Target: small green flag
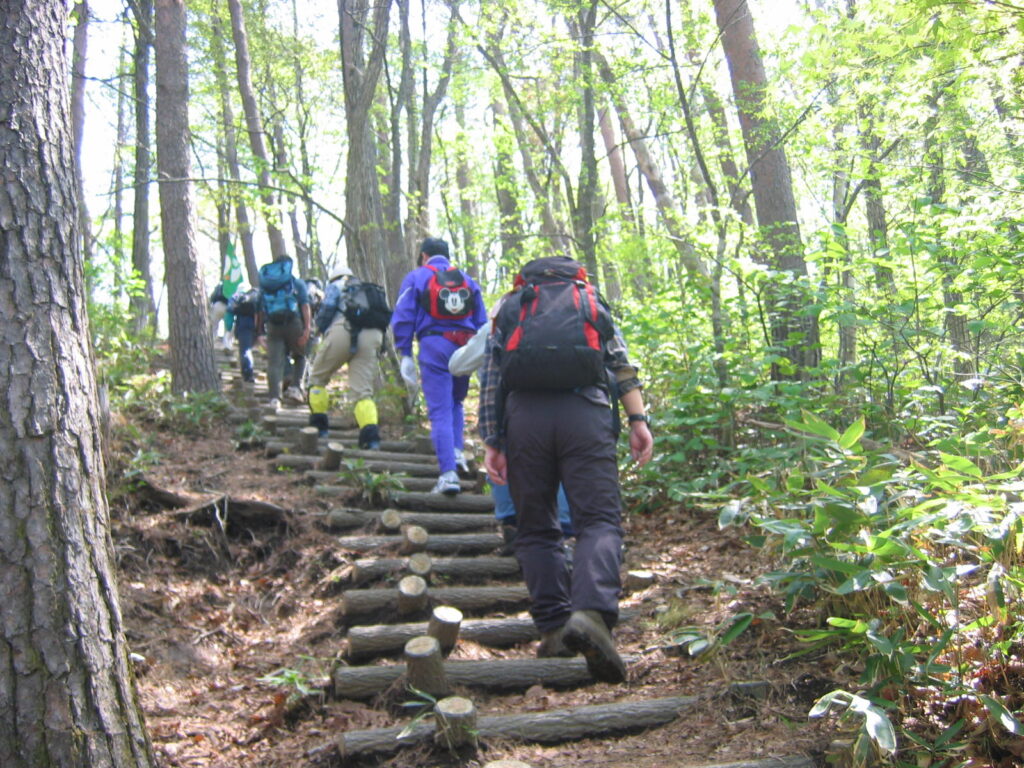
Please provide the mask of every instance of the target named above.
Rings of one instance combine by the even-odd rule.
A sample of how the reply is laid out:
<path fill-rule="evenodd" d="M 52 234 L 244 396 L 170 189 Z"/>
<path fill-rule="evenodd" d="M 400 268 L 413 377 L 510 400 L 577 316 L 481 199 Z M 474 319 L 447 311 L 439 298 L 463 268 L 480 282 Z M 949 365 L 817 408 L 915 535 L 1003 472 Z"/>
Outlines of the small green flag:
<path fill-rule="evenodd" d="M 243 280 L 241 266 L 237 257 L 234 243 L 230 242 L 227 247 L 225 269 L 222 279 L 222 288 L 225 298 L 229 298 L 237 291 Z"/>

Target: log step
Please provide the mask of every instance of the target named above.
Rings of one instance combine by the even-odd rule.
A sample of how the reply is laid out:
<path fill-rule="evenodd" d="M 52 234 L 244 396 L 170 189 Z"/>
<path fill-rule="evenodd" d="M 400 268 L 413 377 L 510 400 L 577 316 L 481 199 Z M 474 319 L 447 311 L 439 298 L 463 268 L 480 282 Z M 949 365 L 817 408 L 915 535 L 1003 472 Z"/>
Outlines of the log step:
<path fill-rule="evenodd" d="M 440 577 L 461 584 L 479 582 L 489 579 L 508 579 L 519 575 L 519 565 L 514 557 L 483 556 L 468 558 L 431 558 L 429 576 Z M 380 580 L 399 577 L 410 572 L 408 558 L 367 558 L 354 561 L 349 579 L 353 585 L 365 585 Z"/>
<path fill-rule="evenodd" d="M 283 435 L 278 435 L 272 440 L 268 440 L 265 445 L 265 455 L 269 458 L 282 454 L 295 452 L 299 434 L 299 429 L 294 429 Z M 368 452 L 380 455 L 386 455 L 390 458 L 410 457 L 404 460 L 418 461 L 419 454 L 406 453 L 403 449 L 413 447 L 406 443 L 399 441 L 381 441 L 382 450 L 378 452 Z M 341 443 L 345 449 L 345 458 L 360 453 L 368 453 L 354 448 L 359 443 L 356 437 L 349 438 L 333 436 L 326 438 L 319 438 L 318 441 L 321 452 L 328 442 Z M 436 467 L 436 459 L 432 459 L 434 462 Z"/>
<path fill-rule="evenodd" d="M 583 658 L 543 658 L 468 660 L 446 660 L 443 665 L 449 686 L 465 686 L 505 692 L 522 691 L 536 684 L 552 688 L 570 688 L 592 683 L 593 679 Z M 404 663 L 385 666 L 339 667 L 334 674 L 334 694 L 335 698 L 364 699 L 371 698 L 388 688 L 406 672 Z M 635 657 L 623 657 L 627 664 L 635 661 Z"/>
<path fill-rule="evenodd" d="M 496 520 L 493 515 L 468 513 L 456 515 L 437 513 L 394 510 L 370 511 L 342 508 L 330 511 L 327 516 L 327 525 L 332 528 L 342 529 L 366 526 L 387 529 L 393 518 L 397 519 L 397 527 L 408 525 L 419 525 L 431 533 L 454 533 L 483 530 L 493 530 L 496 524 Z"/>
<path fill-rule="evenodd" d="M 503 537 L 497 533 L 470 533 L 466 534 L 429 535 L 425 549 L 429 553 L 446 554 L 450 555 L 459 554 L 468 555 L 492 552 L 503 544 Z M 384 549 L 396 549 L 403 544 L 403 536 L 356 536 L 338 537 L 337 542 L 340 547 L 353 552 L 366 553 Z"/>
<path fill-rule="evenodd" d="M 349 496 L 355 489 L 350 486 L 336 484 L 345 480 L 344 470 L 332 472 L 326 472 L 322 470 L 307 470 L 304 474 L 305 478 L 317 484 L 315 491 L 321 495 Z M 405 492 L 420 493 L 427 493 L 432 490 L 436 482 L 436 477 L 410 477 L 404 476 L 397 476 Z M 460 480 L 460 486 L 465 494 L 473 492 L 477 487 L 475 482 L 466 480 Z"/>
<path fill-rule="evenodd" d="M 521 610 L 529 603 L 529 596 L 525 586 L 493 587 L 447 587 L 430 589 L 428 593 L 428 605 L 448 605 L 467 613 L 478 613 L 485 610 Z M 341 612 L 349 624 L 362 623 L 385 614 L 395 614 L 398 608 L 398 589 L 380 589 L 348 590 L 341 595 Z"/>
<path fill-rule="evenodd" d="M 644 701 L 624 701 L 608 704 L 525 714 L 478 717 L 477 732 L 480 740 L 498 739 L 542 743 L 557 743 L 630 730 L 650 728 L 671 722 L 683 712 L 694 707 L 698 697 L 669 697 Z M 424 743 L 433 738 L 436 728 L 432 722 L 423 721 L 415 725 L 378 729 L 349 731 L 337 736 L 336 744 L 343 759 L 363 755 L 392 753 L 403 747 Z"/>
<path fill-rule="evenodd" d="M 490 495 L 463 493 L 453 496 L 424 492 L 402 491 L 392 491 L 388 495 L 390 505 L 408 510 L 428 510 L 451 513 L 485 513 L 494 511 L 494 501 Z M 313 488 L 315 493 L 324 496 L 347 497 L 359 492 L 356 488 L 338 485 L 317 485 Z"/>
<path fill-rule="evenodd" d="M 427 621 L 409 623 L 355 626 L 350 628 L 347 635 L 346 657 L 351 661 L 364 660 L 394 654 L 401 651 L 407 641 L 427 632 Z M 483 619 L 463 619 L 459 633 L 460 639 L 474 642 L 489 647 L 504 648 L 536 640 L 539 636 L 531 618 L 483 618 Z"/>

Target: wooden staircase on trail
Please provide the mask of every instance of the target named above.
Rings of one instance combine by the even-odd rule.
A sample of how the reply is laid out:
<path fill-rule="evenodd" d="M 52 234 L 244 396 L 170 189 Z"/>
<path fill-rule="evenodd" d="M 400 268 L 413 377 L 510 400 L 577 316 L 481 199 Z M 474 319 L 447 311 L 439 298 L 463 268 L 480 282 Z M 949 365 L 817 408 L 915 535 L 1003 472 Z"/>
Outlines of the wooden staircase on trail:
<path fill-rule="evenodd" d="M 429 493 L 439 472 L 428 437 L 383 440 L 380 451 L 359 450 L 356 429 L 334 429 L 323 439 L 308 425 L 308 408 L 294 404 L 270 411 L 263 385 L 242 386 L 232 357 L 221 357 L 225 387 L 241 405 L 237 419 L 258 422 L 268 436 L 263 445 L 269 469 L 301 474 L 323 498 L 337 501 L 323 522 L 337 534 L 336 545 L 350 556 L 346 565 L 336 570 L 338 614 L 345 634 L 344 665 L 335 669 L 325 692 L 332 697 L 370 703 L 392 713 L 399 703 L 420 697 L 436 703 L 434 717 L 395 717 L 391 727 L 336 733 L 332 745 L 345 765 L 371 765 L 400 750 L 416 746 L 472 755 L 475 743 L 496 740 L 553 744 L 653 729 L 686 715 L 703 701 L 699 691 L 655 698 L 639 697 L 628 684 L 602 687 L 604 704 L 508 714 L 478 712 L 471 698 L 519 695 L 537 686 L 561 690 L 596 685 L 582 658 L 535 658 L 537 633 L 527 611 L 529 600 L 515 557 L 500 553 L 503 543 L 479 469 L 462 479 L 462 493 L 453 497 Z M 733 768 L 811 768 L 811 758 L 795 756 L 728 764 Z M 623 622 L 641 621 L 639 611 L 623 610 Z M 515 761 L 498 761 L 485 766 L 527 766 Z M 626 655 L 627 666 L 637 661 Z"/>

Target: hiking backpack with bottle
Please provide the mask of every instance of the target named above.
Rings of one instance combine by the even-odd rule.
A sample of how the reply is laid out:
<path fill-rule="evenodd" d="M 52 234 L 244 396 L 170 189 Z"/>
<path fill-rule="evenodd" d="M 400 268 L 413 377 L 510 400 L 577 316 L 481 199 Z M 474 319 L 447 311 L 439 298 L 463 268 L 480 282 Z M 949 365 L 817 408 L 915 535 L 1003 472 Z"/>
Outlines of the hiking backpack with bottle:
<path fill-rule="evenodd" d="M 387 301 L 384 288 L 377 284 L 350 278 L 342 291 L 344 315 L 354 331 L 367 328 L 386 330 L 391 320 L 392 310 Z"/>
<path fill-rule="evenodd" d="M 585 268 L 573 259 L 566 257 L 547 257 L 529 262 L 515 279 L 516 292 L 508 296 L 495 321 L 503 341 L 496 354 L 500 366 L 502 386 L 506 392 L 520 390 L 569 390 L 588 385 L 606 385 L 605 342 L 613 336 L 614 328 L 608 307 L 588 279 Z"/>

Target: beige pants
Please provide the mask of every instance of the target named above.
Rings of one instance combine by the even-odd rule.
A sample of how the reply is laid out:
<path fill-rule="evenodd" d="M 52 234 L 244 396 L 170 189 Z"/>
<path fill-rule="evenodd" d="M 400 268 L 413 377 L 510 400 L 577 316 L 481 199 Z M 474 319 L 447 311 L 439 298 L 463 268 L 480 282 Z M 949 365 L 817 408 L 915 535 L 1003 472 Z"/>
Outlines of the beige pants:
<path fill-rule="evenodd" d="M 363 329 L 358 333 L 356 349 L 352 350 L 352 340 L 344 318 L 340 313 L 329 328 L 317 351 L 309 377 L 309 386 L 326 387 L 333 374 L 344 364 L 348 363 L 348 387 L 355 401 L 373 397 L 378 371 L 378 354 L 383 342 L 383 332 L 376 329 Z"/>

